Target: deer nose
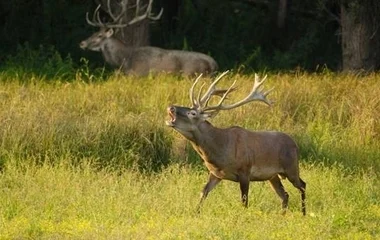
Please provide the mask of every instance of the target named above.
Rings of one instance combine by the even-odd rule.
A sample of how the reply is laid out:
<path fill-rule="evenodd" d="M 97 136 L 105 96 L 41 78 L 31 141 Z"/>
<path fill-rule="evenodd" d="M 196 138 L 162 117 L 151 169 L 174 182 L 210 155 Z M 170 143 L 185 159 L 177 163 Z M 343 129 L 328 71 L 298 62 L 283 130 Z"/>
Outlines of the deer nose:
<path fill-rule="evenodd" d="M 79 46 L 81 47 L 79 48 L 85 49 L 87 46 L 86 42 L 82 41 L 83 42 L 80 42 Z"/>

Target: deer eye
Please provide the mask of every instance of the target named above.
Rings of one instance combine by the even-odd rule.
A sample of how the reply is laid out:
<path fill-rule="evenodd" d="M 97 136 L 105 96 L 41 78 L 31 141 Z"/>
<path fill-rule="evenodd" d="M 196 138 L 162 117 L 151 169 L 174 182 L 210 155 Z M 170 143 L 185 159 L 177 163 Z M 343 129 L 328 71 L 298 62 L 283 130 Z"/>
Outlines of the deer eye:
<path fill-rule="evenodd" d="M 192 110 L 188 113 L 192 116 L 196 116 L 197 114 L 198 113 L 194 110 Z"/>

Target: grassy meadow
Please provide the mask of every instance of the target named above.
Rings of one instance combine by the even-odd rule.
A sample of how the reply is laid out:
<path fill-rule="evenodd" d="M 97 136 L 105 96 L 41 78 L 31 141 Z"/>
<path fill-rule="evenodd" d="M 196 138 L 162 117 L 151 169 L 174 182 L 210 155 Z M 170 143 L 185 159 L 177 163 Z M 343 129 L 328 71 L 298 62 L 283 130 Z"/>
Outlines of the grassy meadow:
<path fill-rule="evenodd" d="M 167 105 L 173 104 L 189 106 L 189 89 L 192 79 L 163 75 L 135 78 L 114 74 L 104 81 L 78 73 L 71 81 L 47 81 L 43 78 L 2 73 L 0 79 L 0 239 L 380 239 L 380 112 L 380 73 L 361 76 L 329 73 L 313 74 L 298 72 L 290 74 L 269 74 L 266 87 L 276 87 L 268 98 L 276 102 L 271 108 L 259 103 L 251 103 L 233 110 L 219 113 L 211 122 L 218 127 L 237 125 L 254 130 L 282 130 L 294 137 L 300 147 L 301 177 L 307 182 L 307 216 L 303 217 L 300 210 L 300 194 L 285 179 L 284 184 L 290 195 L 289 210 L 284 217 L 280 212 L 280 200 L 267 183 L 251 183 L 248 210 L 240 205 L 240 192 L 238 184 L 225 180 L 210 193 L 199 215 L 195 211 L 201 189 L 206 182 L 208 174 L 200 159 L 178 133 L 165 126 Z M 244 97 L 250 91 L 254 75 L 231 74 L 219 83 L 223 87 L 229 86 L 236 78 L 239 89 L 229 98 L 230 102 Z"/>

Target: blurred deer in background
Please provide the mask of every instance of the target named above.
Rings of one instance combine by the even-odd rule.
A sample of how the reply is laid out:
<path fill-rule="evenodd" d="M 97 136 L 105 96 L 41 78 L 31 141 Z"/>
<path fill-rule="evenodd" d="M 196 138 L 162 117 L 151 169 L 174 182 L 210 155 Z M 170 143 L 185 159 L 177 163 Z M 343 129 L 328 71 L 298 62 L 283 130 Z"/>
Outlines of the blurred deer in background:
<path fill-rule="evenodd" d="M 93 20 L 90 20 L 87 12 L 86 17 L 87 23 L 96 27 L 100 27 L 99 31 L 80 43 L 81 49 L 88 49 L 94 51 L 101 51 L 106 62 L 112 66 L 120 68 L 123 72 L 127 74 L 131 73 L 140 76 L 146 75 L 150 72 L 165 72 L 178 73 L 186 75 L 194 75 L 197 73 L 211 74 L 217 70 L 218 66 L 215 60 L 211 57 L 205 54 L 196 52 L 177 50 L 168 50 L 150 46 L 138 47 L 128 46 L 120 40 L 114 36 L 116 31 L 147 19 L 155 21 L 159 19 L 163 13 L 163 9 L 155 16 L 151 14 L 153 0 L 149 0 L 148 4 L 144 6 L 140 6 L 140 1 L 136 0 L 135 11 L 135 15 L 133 19 L 125 22 L 125 15 L 128 8 L 128 0 L 123 0 L 119 3 L 119 14 L 116 15 L 111 8 L 111 0 L 107 0 L 107 4 L 106 8 L 109 15 L 113 22 L 101 22 L 99 11 L 101 4 L 95 10 L 93 16 Z"/>
<path fill-rule="evenodd" d="M 285 133 L 273 131 L 250 131 L 237 126 L 224 129 L 215 127 L 207 120 L 219 113 L 219 111 L 233 109 L 252 101 L 261 101 L 271 106 L 271 102 L 266 98 L 272 89 L 265 92 L 259 89 L 267 78 L 261 80 L 256 74 L 253 88 L 247 97 L 231 105 L 224 105 L 223 102 L 230 93 L 235 90 L 234 85 L 236 81 L 226 90 L 216 89 L 216 85 L 228 72 L 224 72 L 216 78 L 202 97 L 201 95 L 204 84 L 200 89 L 199 94 L 195 97 L 194 90 L 201 76 L 196 79 L 190 90 L 190 97 L 193 107 L 170 106 L 166 109 L 170 117 L 166 124 L 173 128 L 190 141 L 193 147 L 203 160 L 210 173 L 208 181 L 203 190 L 200 202 L 198 206 L 198 212 L 202 203 L 206 198 L 209 192 L 223 179 L 238 182 L 240 186 L 242 203 L 246 208 L 248 204 L 249 181 L 269 181 L 273 189 L 281 199 L 283 212 L 288 206 L 288 200 L 289 196 L 282 185 L 281 180 L 286 178 L 301 192 L 302 214 L 306 215 L 305 198 L 306 183 L 299 177 L 298 147 L 292 138 Z M 213 106 L 207 106 L 213 94 L 221 96 L 220 102 Z"/>

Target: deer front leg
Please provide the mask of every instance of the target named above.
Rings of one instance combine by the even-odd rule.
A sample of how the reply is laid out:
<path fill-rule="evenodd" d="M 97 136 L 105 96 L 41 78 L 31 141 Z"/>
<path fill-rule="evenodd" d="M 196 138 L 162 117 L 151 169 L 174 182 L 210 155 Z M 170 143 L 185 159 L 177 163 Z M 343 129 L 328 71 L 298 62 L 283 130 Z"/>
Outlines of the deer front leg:
<path fill-rule="evenodd" d="M 246 207 L 247 209 L 248 205 L 248 201 L 249 183 L 249 178 L 243 175 L 244 176 L 239 176 L 239 180 L 241 193 L 241 200 L 245 208 Z"/>
<path fill-rule="evenodd" d="M 204 187 L 201 194 L 201 198 L 199 203 L 197 207 L 197 212 L 200 212 L 200 209 L 203 202 L 206 198 L 208 194 L 221 180 L 221 179 L 216 177 L 216 176 L 211 173 L 210 172 L 208 181 Z"/>

